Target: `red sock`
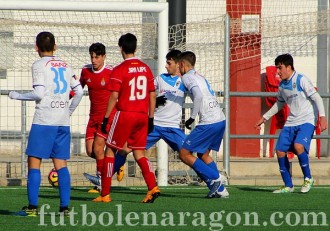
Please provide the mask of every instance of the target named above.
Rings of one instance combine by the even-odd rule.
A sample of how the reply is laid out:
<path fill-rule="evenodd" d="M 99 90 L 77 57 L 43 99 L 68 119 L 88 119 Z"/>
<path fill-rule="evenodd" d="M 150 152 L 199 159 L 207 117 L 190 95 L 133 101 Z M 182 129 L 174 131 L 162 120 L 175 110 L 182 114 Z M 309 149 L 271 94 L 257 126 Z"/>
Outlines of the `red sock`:
<path fill-rule="evenodd" d="M 137 162 L 142 171 L 142 174 L 147 185 L 148 189 L 148 191 L 153 189 L 153 188 L 157 186 L 156 181 L 155 175 L 154 174 L 152 170 L 152 165 L 146 157 L 141 157 Z"/>
<path fill-rule="evenodd" d="M 97 174 L 101 176 L 102 174 L 104 163 L 104 159 L 99 159 L 101 160 L 96 160 L 96 162 Z"/>
<path fill-rule="evenodd" d="M 114 158 L 112 157 L 105 157 L 104 159 L 104 163 L 101 178 L 102 189 L 101 190 L 101 196 L 105 196 L 109 194 L 110 194 L 110 190 L 112 177 L 114 168 Z"/>

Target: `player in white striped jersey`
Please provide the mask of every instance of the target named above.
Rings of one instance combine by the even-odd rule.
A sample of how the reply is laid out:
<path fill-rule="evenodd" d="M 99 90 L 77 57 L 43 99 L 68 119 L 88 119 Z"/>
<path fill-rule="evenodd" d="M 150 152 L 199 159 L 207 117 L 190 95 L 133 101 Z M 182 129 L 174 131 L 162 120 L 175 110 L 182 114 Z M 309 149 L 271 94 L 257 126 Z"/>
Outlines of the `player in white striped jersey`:
<path fill-rule="evenodd" d="M 36 101 L 35 111 L 26 151 L 28 158 L 28 166 L 27 189 L 29 205 L 24 207 L 15 215 L 24 216 L 37 216 L 38 198 L 41 179 L 40 167 L 42 159 L 52 159 L 54 166 L 58 173 L 58 177 L 60 200 L 60 208 L 59 212 L 66 214 L 70 211 L 68 208 L 70 200 L 70 174 L 67 165 L 67 161 L 70 157 L 70 116 L 78 105 L 83 95 L 83 91 L 79 81 L 72 69 L 67 63 L 52 55 L 56 49 L 55 39 L 53 34 L 49 32 L 40 32 L 36 38 L 36 49 L 41 59 L 33 63 L 32 68 L 33 91 L 21 94 L 13 91 L 9 93 L 9 97 L 13 99 L 29 101 Z M 70 104 L 69 98 L 70 90 L 74 91 L 75 94 Z"/>
<path fill-rule="evenodd" d="M 275 63 L 281 80 L 278 91 L 277 102 L 259 119 L 255 125 L 256 129 L 260 129 L 260 125 L 277 113 L 286 103 L 291 111 L 284 126 L 279 136 L 276 148 L 277 157 L 282 178 L 284 182 L 284 186 L 272 192 L 275 193 L 289 193 L 295 191 L 290 174 L 290 164 L 287 156 L 287 152 L 293 152 L 297 155 L 304 177 L 304 182 L 301 188 L 301 193 L 306 193 L 310 191 L 314 181 L 311 175 L 309 164 L 309 159 L 308 155 L 310 147 L 310 143 L 313 136 L 318 118 L 320 118 L 319 122 L 320 130 L 324 131 L 328 126 L 322 99 L 311 82 L 306 76 L 295 71 L 293 59 L 290 54 L 279 55 L 275 60 Z"/>
<path fill-rule="evenodd" d="M 210 190 L 207 197 L 211 198 L 228 197 L 229 194 L 222 181 L 216 164 L 209 155 L 210 151 L 213 150 L 218 151 L 222 140 L 225 129 L 225 116 L 217 101 L 216 97 L 207 80 L 194 69 L 196 58 L 195 54 L 189 50 L 180 54 L 180 71 L 182 75 L 182 79 L 184 86 L 188 89 L 193 101 L 193 106 L 190 117 L 185 123 L 186 128 L 191 129 L 191 124 L 194 122 L 197 115 L 199 116 L 199 123 L 186 138 L 180 152 L 179 158 L 186 164 L 195 170 L 195 171 L 208 186 Z M 193 155 L 193 151 L 197 153 L 198 158 Z"/>

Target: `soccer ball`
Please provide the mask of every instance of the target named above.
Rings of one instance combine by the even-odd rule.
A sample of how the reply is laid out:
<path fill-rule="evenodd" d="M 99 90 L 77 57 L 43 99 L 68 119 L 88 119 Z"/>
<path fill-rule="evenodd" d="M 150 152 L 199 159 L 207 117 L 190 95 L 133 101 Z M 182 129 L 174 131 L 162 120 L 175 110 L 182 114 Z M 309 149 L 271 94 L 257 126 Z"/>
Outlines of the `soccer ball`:
<path fill-rule="evenodd" d="M 51 186 L 54 187 L 58 187 L 58 174 L 55 168 L 54 168 L 49 172 L 48 176 L 48 180 Z"/>

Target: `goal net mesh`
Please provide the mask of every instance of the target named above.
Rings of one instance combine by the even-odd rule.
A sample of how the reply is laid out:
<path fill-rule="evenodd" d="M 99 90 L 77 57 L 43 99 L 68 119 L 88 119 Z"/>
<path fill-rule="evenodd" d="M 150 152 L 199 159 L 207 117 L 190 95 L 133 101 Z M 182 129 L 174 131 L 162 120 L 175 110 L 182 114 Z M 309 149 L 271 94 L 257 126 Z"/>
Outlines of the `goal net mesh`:
<path fill-rule="evenodd" d="M 59 11 L 34 11 L 0 10 L 0 104 L 1 108 L 0 113 L 0 179 L 13 178 L 21 178 L 21 154 L 26 148 L 22 148 L 22 126 L 29 131 L 34 111 L 34 102 L 26 102 L 25 112 L 20 101 L 9 100 L 5 92 L 12 90 L 31 90 L 31 64 L 39 58 L 34 48 L 36 35 L 41 31 L 51 31 L 55 35 L 58 48 L 55 54 L 68 62 L 79 77 L 82 66 L 90 62 L 88 47 L 94 42 L 103 42 L 107 49 L 107 63 L 113 65 L 119 64 L 122 60 L 117 43 L 120 35 L 129 32 L 136 34 L 138 39 L 138 49 L 136 55 L 149 64 L 156 75 L 157 73 L 158 46 L 157 41 L 157 14 L 153 13 L 131 12 L 87 12 Z M 242 19 L 231 19 L 229 31 L 236 36 L 231 38 L 230 49 L 230 63 L 256 55 L 261 57 L 260 61 L 261 72 L 265 72 L 265 67 L 273 64 L 274 56 L 283 53 L 290 53 L 294 55 L 297 62 L 302 61 L 302 71 L 307 71 L 308 76 L 316 76 L 315 62 L 318 53 L 317 38 L 321 35 L 328 36 L 328 27 L 329 10 L 318 10 L 317 0 L 297 0 L 289 1 L 281 0 L 277 1 L 262 1 L 261 18 L 247 16 Z M 188 0 L 187 5 L 187 23 L 180 25 L 173 25 L 168 28 L 170 49 L 191 50 L 195 52 L 197 57 L 196 70 L 206 77 L 215 91 L 220 92 L 224 90 L 224 51 L 225 19 L 226 9 L 239 7 L 239 3 L 226 6 L 226 0 Z M 72 158 L 69 165 L 73 184 L 82 185 L 90 185 L 83 179 L 82 172 L 95 174 L 95 161 L 86 156 L 84 135 L 89 113 L 89 101 L 88 96 L 84 96 L 82 101 L 72 117 Z M 179 161 L 177 154 L 169 150 L 169 184 L 185 184 L 196 180 L 190 169 Z M 126 176 L 121 184 L 132 185 L 145 185 L 139 169 L 130 155 L 125 170 Z M 146 152 L 156 170 L 156 146 Z M 218 161 L 218 166 L 221 167 L 222 147 L 220 151 L 212 154 Z M 43 167 L 43 177 L 51 168 L 51 162 L 44 162 Z M 124 3 L 135 2 L 143 2 L 140 0 L 131 0 Z M 189 116 L 190 110 L 186 109 L 184 115 Z M 22 118 L 26 119 L 26 125 L 22 124 Z M 43 179 L 43 184 L 47 184 L 47 180 Z M 186 103 L 192 102 L 187 98 Z M 114 180 L 114 185 L 119 184 Z M 223 98 L 219 97 L 221 103 Z M 158 2 L 167 2 L 163 0 Z"/>

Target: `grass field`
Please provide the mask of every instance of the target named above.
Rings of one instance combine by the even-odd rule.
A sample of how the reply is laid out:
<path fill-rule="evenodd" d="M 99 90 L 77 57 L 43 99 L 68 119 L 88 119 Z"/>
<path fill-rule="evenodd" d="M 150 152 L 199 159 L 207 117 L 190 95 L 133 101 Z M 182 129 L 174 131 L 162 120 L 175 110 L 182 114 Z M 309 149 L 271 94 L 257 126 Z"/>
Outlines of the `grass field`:
<path fill-rule="evenodd" d="M 197 186 L 161 187 L 161 196 L 152 204 L 140 204 L 146 193 L 146 187 L 113 187 L 112 194 L 113 203 L 95 203 L 90 201 L 98 195 L 86 193 L 87 188 L 77 187 L 72 188 L 71 202 L 70 206 L 74 213 L 72 217 L 61 217 L 50 213 L 58 211 L 58 190 L 43 186 L 40 191 L 39 206 L 44 208 L 46 215 L 37 217 L 17 217 L 12 214 L 19 210 L 22 206 L 27 204 L 26 187 L 0 187 L 0 194 L 0 230 L 7 230 L 76 230 L 141 230 L 145 231 L 150 230 L 156 231 L 161 230 L 288 230 L 329 230 L 330 216 L 330 187 L 321 186 L 313 188 L 311 192 L 307 194 L 298 193 L 298 186 L 295 193 L 282 195 L 270 193 L 275 187 L 229 186 L 230 198 L 226 199 L 208 199 L 204 197 L 208 192 L 206 188 Z"/>

